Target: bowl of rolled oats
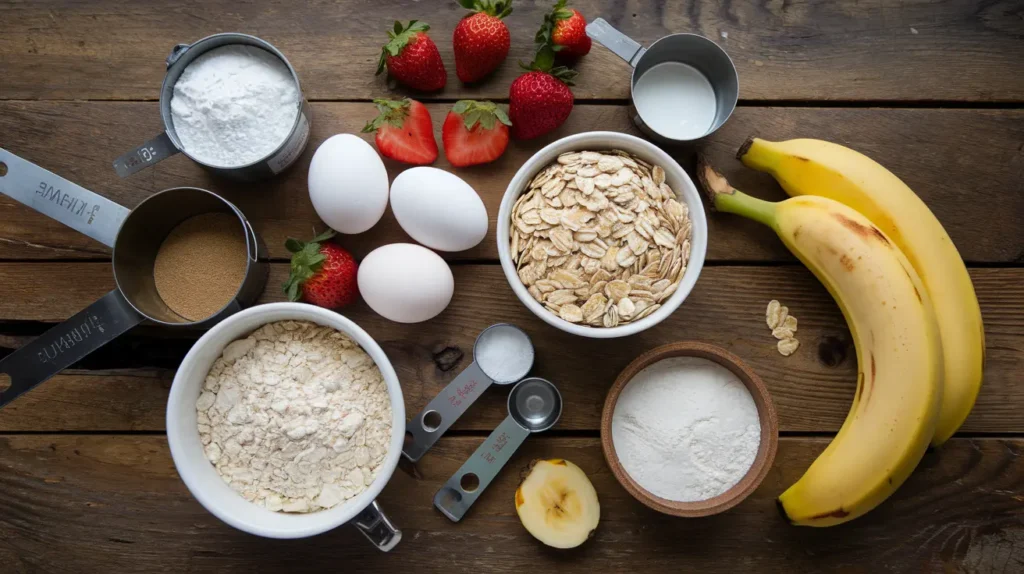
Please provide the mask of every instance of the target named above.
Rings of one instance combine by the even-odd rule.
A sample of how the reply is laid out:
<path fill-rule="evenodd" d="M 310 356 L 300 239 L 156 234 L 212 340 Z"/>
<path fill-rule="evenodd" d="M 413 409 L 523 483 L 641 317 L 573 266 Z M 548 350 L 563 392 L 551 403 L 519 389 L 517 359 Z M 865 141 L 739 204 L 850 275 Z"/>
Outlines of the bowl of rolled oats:
<path fill-rule="evenodd" d="M 707 242 L 707 224 L 699 193 L 688 175 L 674 159 L 652 143 L 630 135 L 613 132 L 587 132 L 563 138 L 543 148 L 521 167 L 509 184 L 499 209 L 497 232 L 499 256 L 504 273 L 517 297 L 539 318 L 561 330 L 590 338 L 612 338 L 630 335 L 652 327 L 672 314 L 690 293 L 703 266 Z"/>

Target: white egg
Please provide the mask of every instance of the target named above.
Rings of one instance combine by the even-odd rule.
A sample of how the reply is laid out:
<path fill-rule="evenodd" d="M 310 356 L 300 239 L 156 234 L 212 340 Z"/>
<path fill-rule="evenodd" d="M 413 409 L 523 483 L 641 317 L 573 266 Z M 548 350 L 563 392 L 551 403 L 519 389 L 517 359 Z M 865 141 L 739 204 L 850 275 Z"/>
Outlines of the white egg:
<path fill-rule="evenodd" d="M 390 195 L 391 207 L 401 227 L 416 241 L 434 249 L 445 251 L 461 251 L 477 245 L 487 235 L 488 221 L 486 209 L 477 192 L 461 178 L 443 170 L 431 167 L 416 167 L 404 171 L 396 177 L 391 187 Z"/>
<path fill-rule="evenodd" d="M 345 234 L 354 234 L 366 231 L 378 222 L 386 208 L 388 197 L 388 177 L 385 166 L 376 151 L 362 139 L 352 134 L 339 134 L 329 138 L 320 145 L 312 158 L 308 174 L 308 188 L 311 201 L 318 216 L 331 228 Z"/>
<path fill-rule="evenodd" d="M 454 289 L 454 279 L 448 264 L 437 254 L 419 245 L 403 243 L 397 243 L 379 247 L 367 255 L 359 266 L 357 278 L 360 294 L 372 310 L 388 319 L 402 323 L 414 323 L 431 319 L 443 311 L 451 301 Z"/>

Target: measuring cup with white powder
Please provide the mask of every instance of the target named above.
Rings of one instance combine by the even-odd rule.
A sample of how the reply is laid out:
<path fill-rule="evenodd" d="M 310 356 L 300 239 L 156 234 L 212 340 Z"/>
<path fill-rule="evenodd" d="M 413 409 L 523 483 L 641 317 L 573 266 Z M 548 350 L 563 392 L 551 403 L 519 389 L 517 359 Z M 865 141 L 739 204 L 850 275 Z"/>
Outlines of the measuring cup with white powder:
<path fill-rule="evenodd" d="M 646 48 L 617 30 L 600 17 L 586 26 L 586 34 L 632 65 L 631 93 L 633 105 L 633 122 L 649 137 L 663 143 L 681 143 L 696 140 L 710 134 L 724 124 L 734 110 L 738 97 L 738 76 L 734 65 L 726 52 L 714 42 L 700 35 L 683 33 L 665 36 Z"/>
<path fill-rule="evenodd" d="M 180 152 L 211 171 L 237 179 L 250 180 L 263 179 L 281 172 L 296 161 L 308 142 L 310 129 L 308 104 L 303 98 L 297 75 L 282 53 L 267 42 L 245 34 L 225 33 L 205 38 L 191 45 L 179 44 L 167 59 L 168 70 L 161 89 L 160 106 L 165 132 L 116 160 L 113 165 L 118 174 L 125 177 Z"/>
<path fill-rule="evenodd" d="M 406 428 L 406 439 L 403 449 L 403 456 L 413 462 L 417 462 L 440 437 L 469 407 L 491 384 L 504 385 L 512 384 L 526 377 L 534 363 L 534 347 L 528 335 L 518 327 L 508 324 L 500 323 L 487 327 L 477 338 L 473 348 L 474 362 L 457 376 L 452 382 L 419 413 L 410 420 Z"/>

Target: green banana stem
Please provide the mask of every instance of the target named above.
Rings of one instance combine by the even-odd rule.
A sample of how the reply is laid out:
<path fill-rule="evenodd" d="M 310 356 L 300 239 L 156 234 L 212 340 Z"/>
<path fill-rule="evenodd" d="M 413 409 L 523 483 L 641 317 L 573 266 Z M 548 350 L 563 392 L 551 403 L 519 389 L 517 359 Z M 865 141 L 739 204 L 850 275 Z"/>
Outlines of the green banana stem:
<path fill-rule="evenodd" d="M 717 210 L 736 214 L 759 222 L 773 229 L 776 229 L 776 203 L 765 201 L 748 195 L 732 187 L 724 177 L 701 159 L 698 168 L 698 178 L 707 196 Z"/>

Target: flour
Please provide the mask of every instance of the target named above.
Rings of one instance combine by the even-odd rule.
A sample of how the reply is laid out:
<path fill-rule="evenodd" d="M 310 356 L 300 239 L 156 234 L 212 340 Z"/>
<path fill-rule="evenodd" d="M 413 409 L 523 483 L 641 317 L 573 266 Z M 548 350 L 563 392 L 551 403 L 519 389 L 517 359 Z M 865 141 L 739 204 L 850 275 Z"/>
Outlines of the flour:
<path fill-rule="evenodd" d="M 516 328 L 507 326 L 486 329 L 475 346 L 475 358 L 482 371 L 497 382 L 514 382 L 524 377 L 529 372 L 534 360 L 534 349 L 530 340 L 523 332 Z"/>
<path fill-rule="evenodd" d="M 227 45 L 203 53 L 187 66 L 175 84 L 170 105 L 174 130 L 185 151 L 200 162 L 217 167 L 237 167 L 253 163 L 271 154 L 286 140 L 294 124 L 300 105 L 300 92 L 287 66 L 278 58 L 265 50 L 245 45 Z"/>
<path fill-rule="evenodd" d="M 667 500 L 687 502 L 706 500 L 722 494 L 740 481 L 752 465 L 760 444 L 760 424 L 754 399 L 745 386 L 731 371 L 707 359 L 692 357 L 676 357 L 660 361 L 642 370 L 625 387 L 619 397 L 613 414 L 612 436 L 616 454 L 627 473 L 646 490 Z"/>
<path fill-rule="evenodd" d="M 354 341 L 334 329 L 305 322 L 284 321 L 265 325 L 247 337 L 230 343 L 213 365 L 196 404 L 199 431 L 206 455 L 225 482 L 246 499 L 274 511 L 303 513 L 330 508 L 362 492 L 372 483 L 389 449 L 392 415 L 388 389 L 376 364 Z"/>

